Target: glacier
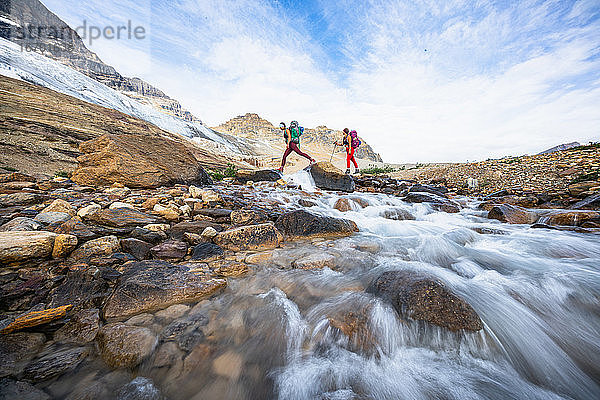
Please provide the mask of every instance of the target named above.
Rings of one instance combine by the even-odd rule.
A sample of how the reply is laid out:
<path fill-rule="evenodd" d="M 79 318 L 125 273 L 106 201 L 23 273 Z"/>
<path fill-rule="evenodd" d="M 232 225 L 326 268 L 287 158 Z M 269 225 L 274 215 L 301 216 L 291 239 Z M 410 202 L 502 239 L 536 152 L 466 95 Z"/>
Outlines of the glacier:
<path fill-rule="evenodd" d="M 251 155 L 251 150 L 253 146 L 243 140 L 218 133 L 198 122 L 188 122 L 139 102 L 59 62 L 38 53 L 23 51 L 19 45 L 0 37 L 0 75 L 6 76 L 36 84 L 90 103 L 113 109 L 151 123 L 166 131 L 183 136 L 192 140 L 207 139 L 219 144 L 233 154 L 242 155 Z"/>

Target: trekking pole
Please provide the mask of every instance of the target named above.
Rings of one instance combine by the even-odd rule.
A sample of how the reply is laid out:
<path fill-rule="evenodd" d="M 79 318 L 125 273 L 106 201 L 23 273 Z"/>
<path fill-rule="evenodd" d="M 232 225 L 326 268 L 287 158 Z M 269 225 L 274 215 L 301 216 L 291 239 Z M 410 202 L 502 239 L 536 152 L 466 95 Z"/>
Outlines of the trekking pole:
<path fill-rule="evenodd" d="M 335 150 L 337 147 L 337 143 L 334 143 L 334 147 L 332 151 L 332 153 L 330 158 L 330 162 L 332 161 L 333 155 L 335 151 Z"/>

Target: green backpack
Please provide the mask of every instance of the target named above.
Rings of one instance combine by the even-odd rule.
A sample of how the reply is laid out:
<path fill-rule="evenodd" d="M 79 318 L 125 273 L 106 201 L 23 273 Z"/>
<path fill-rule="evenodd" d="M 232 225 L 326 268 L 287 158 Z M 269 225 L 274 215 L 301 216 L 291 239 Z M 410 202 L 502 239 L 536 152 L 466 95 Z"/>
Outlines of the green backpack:
<path fill-rule="evenodd" d="M 290 133 L 291 137 L 290 138 L 293 142 L 298 144 L 299 142 L 299 137 L 303 134 L 304 128 L 298 125 L 297 122 L 293 121 L 290 125 Z"/>

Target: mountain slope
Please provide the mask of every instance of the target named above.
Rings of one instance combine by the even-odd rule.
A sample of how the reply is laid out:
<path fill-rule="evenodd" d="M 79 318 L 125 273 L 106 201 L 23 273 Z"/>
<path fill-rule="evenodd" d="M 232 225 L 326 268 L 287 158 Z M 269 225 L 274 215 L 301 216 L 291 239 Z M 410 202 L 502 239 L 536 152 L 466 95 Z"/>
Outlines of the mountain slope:
<path fill-rule="evenodd" d="M 218 132 L 224 133 L 248 139 L 256 139 L 268 142 L 273 146 L 281 147 L 282 139 L 282 135 L 278 127 L 276 127 L 270 122 L 253 113 L 248 113 L 242 116 L 238 116 L 212 129 Z M 332 151 L 334 141 L 339 141 L 342 136 L 342 131 L 333 130 L 324 126 L 319 126 L 313 129 L 307 127 L 301 141 L 303 145 L 309 153 L 313 151 L 326 153 Z M 378 162 L 382 162 L 381 158 L 361 137 L 362 145 L 356 150 L 356 158 Z"/>
<path fill-rule="evenodd" d="M 537 154 L 544 154 L 551 153 L 559 151 L 567 150 L 576 147 L 577 147 L 582 145 L 578 142 L 573 142 L 569 143 L 563 144 L 558 145 L 546 150 L 539 153 Z"/>
<path fill-rule="evenodd" d="M 57 16 L 50 11 L 38 0 L 0 0 L 0 37 L 7 39 L 22 46 L 26 46 L 30 49 L 44 49 L 43 54 L 76 70 L 91 78 L 158 110 L 190 122 L 199 122 L 201 121 L 182 108 L 178 101 L 172 99 L 160 90 L 138 78 L 123 77 L 113 67 L 106 64 L 94 53 L 86 48 L 79 35 Z M 37 29 L 28 30 L 27 26 L 32 26 Z"/>
<path fill-rule="evenodd" d="M 16 169 L 25 173 L 51 175 L 58 171 L 73 171 L 77 165 L 76 158 L 80 155 L 79 144 L 105 134 L 122 135 L 143 135 L 149 138 L 164 138 L 182 144 L 192 152 L 203 166 L 220 168 L 230 162 L 234 163 L 242 167 L 249 167 L 238 159 L 229 158 L 218 152 L 213 152 L 195 142 L 161 129 L 153 124 L 109 108 L 99 106 L 25 82 L 0 75 L 0 168 L 7 170 Z"/>
<path fill-rule="evenodd" d="M 21 79 L 88 102 L 113 109 L 154 124 L 166 131 L 179 134 L 185 137 L 192 138 L 210 150 L 223 152 L 234 157 L 251 160 L 256 148 L 261 148 L 261 143 L 216 133 L 199 122 L 188 122 L 174 116 L 160 112 L 151 107 L 140 103 L 56 61 L 33 52 L 22 52 L 19 46 L 4 39 L 0 39 L 0 75 Z"/>

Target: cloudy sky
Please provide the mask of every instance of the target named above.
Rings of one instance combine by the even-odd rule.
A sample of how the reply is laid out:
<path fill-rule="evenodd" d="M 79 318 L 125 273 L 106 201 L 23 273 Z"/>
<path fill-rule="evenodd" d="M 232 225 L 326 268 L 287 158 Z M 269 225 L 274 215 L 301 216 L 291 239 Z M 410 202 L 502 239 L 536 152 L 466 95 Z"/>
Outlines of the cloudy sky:
<path fill-rule="evenodd" d="M 146 28 L 145 40 L 97 40 L 89 47 L 124 75 L 140 77 L 174 97 L 211 127 L 246 112 L 255 112 L 274 123 L 296 119 L 309 128 L 323 124 L 336 129 L 355 128 L 389 162 L 464 161 L 534 153 L 563 142 L 600 140 L 600 0 L 557 1 L 413 0 L 151 0 L 105 0 L 99 1 L 41 0 L 50 9 L 74 28 L 82 24 L 117 27 L 131 22 Z"/>

